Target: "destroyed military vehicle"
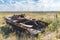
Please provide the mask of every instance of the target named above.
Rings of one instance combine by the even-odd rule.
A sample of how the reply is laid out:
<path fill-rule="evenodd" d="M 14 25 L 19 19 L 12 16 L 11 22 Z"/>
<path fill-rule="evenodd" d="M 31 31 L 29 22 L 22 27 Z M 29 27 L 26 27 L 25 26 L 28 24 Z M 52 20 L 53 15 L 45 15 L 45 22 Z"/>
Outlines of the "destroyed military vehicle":
<path fill-rule="evenodd" d="M 34 34 L 35 35 L 43 31 L 43 30 L 50 24 L 39 20 L 33 19 L 29 19 L 24 16 L 26 15 L 21 14 L 19 15 L 14 15 L 10 17 L 5 17 L 3 18 L 7 21 L 5 22 L 8 23 L 12 25 L 14 25 L 14 28 L 16 26 L 15 30 L 16 28 L 17 30 L 17 27 L 22 30 L 24 30 L 31 34 Z"/>

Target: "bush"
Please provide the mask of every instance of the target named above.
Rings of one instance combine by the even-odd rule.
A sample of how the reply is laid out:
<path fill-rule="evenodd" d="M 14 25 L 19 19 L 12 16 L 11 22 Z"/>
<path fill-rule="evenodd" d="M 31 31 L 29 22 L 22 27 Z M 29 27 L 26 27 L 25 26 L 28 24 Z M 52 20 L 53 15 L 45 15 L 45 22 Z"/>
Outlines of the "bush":
<path fill-rule="evenodd" d="M 57 31 L 57 29 L 58 29 L 60 25 L 59 24 L 60 22 L 58 18 L 57 18 L 53 20 L 52 19 L 50 24 L 47 28 L 47 30 L 52 31 Z M 48 19 L 47 22 L 49 21 Z"/>

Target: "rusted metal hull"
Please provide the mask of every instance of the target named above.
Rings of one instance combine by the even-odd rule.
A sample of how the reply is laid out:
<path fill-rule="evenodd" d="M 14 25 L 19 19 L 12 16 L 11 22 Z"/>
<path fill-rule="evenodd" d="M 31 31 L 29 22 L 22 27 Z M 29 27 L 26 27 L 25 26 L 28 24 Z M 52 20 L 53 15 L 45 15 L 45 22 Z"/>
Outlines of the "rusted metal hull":
<path fill-rule="evenodd" d="M 26 18 L 22 15 L 15 15 L 11 17 L 5 17 L 3 18 L 7 21 L 6 22 L 19 28 L 21 28 L 27 31 L 31 34 L 37 34 L 41 32 L 43 30 L 40 30 L 46 28 L 47 25 L 48 27 L 48 23 L 42 21 L 38 21 L 34 19 L 30 20 L 32 19 L 28 19 Z"/>

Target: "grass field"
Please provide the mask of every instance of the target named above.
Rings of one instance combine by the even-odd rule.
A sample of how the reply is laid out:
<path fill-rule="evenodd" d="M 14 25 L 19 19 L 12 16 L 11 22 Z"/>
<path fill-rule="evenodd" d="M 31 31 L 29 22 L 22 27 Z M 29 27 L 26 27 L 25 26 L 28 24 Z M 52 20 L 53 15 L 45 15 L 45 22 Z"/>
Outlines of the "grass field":
<path fill-rule="evenodd" d="M 60 14 L 54 13 L 46 13 L 44 14 L 40 13 L 42 14 L 36 13 L 25 13 L 25 16 L 28 18 L 35 18 L 33 19 L 44 21 L 50 23 L 50 26 L 49 24 L 47 28 L 46 28 L 44 33 L 39 33 L 39 35 L 40 36 L 36 37 L 30 35 L 24 34 L 24 37 L 23 35 L 19 36 L 19 33 L 9 31 L 12 29 L 6 28 L 6 26 L 11 27 L 9 26 L 5 23 L 4 17 L 6 17 L 14 15 L 14 13 L 4 13 L 0 13 L 0 40 L 60 40 Z M 17 15 L 22 14 L 20 13 L 15 13 Z M 57 18 L 56 16 L 57 14 Z M 22 32 L 22 34 L 23 34 L 23 33 Z"/>

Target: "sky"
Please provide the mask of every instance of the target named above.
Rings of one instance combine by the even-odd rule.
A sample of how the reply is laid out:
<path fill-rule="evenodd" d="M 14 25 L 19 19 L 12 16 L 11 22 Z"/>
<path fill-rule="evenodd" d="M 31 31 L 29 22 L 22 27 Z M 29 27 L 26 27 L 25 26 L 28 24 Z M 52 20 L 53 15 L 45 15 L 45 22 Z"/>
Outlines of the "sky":
<path fill-rule="evenodd" d="M 60 11 L 60 0 L 0 0 L 0 11 Z"/>

